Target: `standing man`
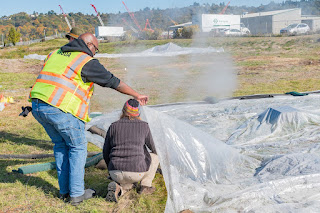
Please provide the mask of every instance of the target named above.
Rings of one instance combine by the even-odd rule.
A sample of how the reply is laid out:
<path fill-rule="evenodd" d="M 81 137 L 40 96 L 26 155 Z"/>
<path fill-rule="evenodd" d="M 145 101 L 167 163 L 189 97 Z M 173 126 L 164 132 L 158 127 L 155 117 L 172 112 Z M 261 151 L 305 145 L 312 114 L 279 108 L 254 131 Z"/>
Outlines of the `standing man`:
<path fill-rule="evenodd" d="M 76 27 L 74 27 L 66 34 L 66 38 L 70 41 L 68 42 L 71 42 L 76 39 L 78 39 L 79 35 L 83 34 L 82 33 L 80 29 Z"/>
<path fill-rule="evenodd" d="M 98 51 L 98 42 L 94 35 L 90 33 L 86 33 L 57 50 L 49 54 L 45 63 L 30 93 L 30 101 L 32 101 L 32 113 L 35 118 L 44 128 L 54 144 L 54 153 L 60 190 L 60 198 L 65 199 L 71 196 L 71 205 L 77 205 L 83 201 L 94 196 L 95 191 L 91 189 L 84 190 L 84 169 L 87 153 L 87 142 L 85 136 L 85 122 L 89 121 L 89 107 L 90 99 L 93 93 L 93 83 L 114 89 L 121 93 L 129 95 L 136 99 L 143 105 L 147 103 L 148 97 L 138 93 L 104 68 L 97 59 L 92 58 Z"/>
<path fill-rule="evenodd" d="M 67 33 L 65 37 L 68 39 L 69 43 L 73 41 L 74 40 L 79 38 L 79 34 L 80 35 L 82 34 L 80 29 L 76 27 L 74 27 L 70 30 L 71 31 Z M 45 64 L 48 58 L 50 54 L 51 56 L 51 53 L 45 58 L 44 62 Z"/>

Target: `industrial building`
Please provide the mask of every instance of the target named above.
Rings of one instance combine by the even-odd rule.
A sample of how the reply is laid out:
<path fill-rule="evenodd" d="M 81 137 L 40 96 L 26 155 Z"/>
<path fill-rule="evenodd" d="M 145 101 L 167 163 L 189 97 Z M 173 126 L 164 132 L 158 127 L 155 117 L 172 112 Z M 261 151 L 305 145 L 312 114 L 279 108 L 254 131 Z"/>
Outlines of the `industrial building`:
<path fill-rule="evenodd" d="M 124 33 L 123 27 L 119 27 L 103 26 L 97 26 L 95 29 L 95 34 L 97 38 L 105 38 L 116 37 L 120 37 L 124 36 L 125 31 Z"/>
<path fill-rule="evenodd" d="M 176 31 L 178 31 L 178 30 L 183 28 L 184 27 L 188 27 L 193 25 L 193 23 L 191 22 L 186 22 L 188 23 L 178 24 L 171 26 L 168 27 L 167 38 L 173 38 Z"/>
<path fill-rule="evenodd" d="M 203 32 L 209 32 L 216 28 L 233 29 L 239 29 L 240 31 L 240 15 L 235 15 L 215 14 L 202 14 L 200 15 L 196 15 L 192 17 L 192 23 L 198 25 L 202 33 Z"/>
<path fill-rule="evenodd" d="M 241 20 L 240 15 L 235 15 L 215 14 L 202 14 L 200 15 L 196 15 L 192 17 L 192 24 L 197 25 L 198 25 L 201 32 L 204 33 L 217 32 L 217 30 L 223 30 L 221 29 L 229 30 L 233 30 L 235 29 L 242 32 L 244 34 L 250 34 L 250 30 L 243 25 L 240 20 Z"/>
<path fill-rule="evenodd" d="M 314 16 L 304 16 L 304 14 L 301 18 L 301 22 L 306 24 L 310 27 L 311 31 L 316 32 L 320 32 L 320 17 Z"/>
<path fill-rule="evenodd" d="M 241 21 L 245 26 L 249 28 L 249 29 L 253 35 L 274 34 L 279 34 L 281 29 L 286 27 L 291 24 L 298 23 L 304 23 L 308 24 L 312 31 L 316 31 L 320 30 L 320 17 L 310 16 L 301 16 L 301 8 L 293 8 L 295 9 L 290 9 L 273 11 L 245 14 L 241 16 Z"/>
<path fill-rule="evenodd" d="M 301 8 L 297 8 L 293 9 L 281 10 L 248 14 L 244 14 L 241 18 L 242 23 L 244 23 L 249 29 L 251 33 L 251 34 L 255 35 L 260 34 L 279 34 L 281 29 L 287 27 L 288 25 L 301 22 Z"/>
<path fill-rule="evenodd" d="M 186 22 L 188 23 L 179 24 L 171 26 L 168 27 L 168 31 L 172 31 L 185 27 L 191 26 L 194 24 L 191 22 Z"/>

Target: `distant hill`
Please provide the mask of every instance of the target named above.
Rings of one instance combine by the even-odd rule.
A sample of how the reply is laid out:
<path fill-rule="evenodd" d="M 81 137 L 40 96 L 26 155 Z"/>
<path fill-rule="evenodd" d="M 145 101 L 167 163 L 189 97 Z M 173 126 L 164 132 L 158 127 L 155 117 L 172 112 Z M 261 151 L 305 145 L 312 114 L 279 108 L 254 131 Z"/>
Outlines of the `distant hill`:
<path fill-rule="evenodd" d="M 57 33 L 63 33 L 68 31 L 68 27 L 63 16 L 51 10 L 44 14 L 42 13 L 39 14 L 35 12 L 31 15 L 23 12 L 8 16 L 0 17 L 0 34 L 7 36 L 10 28 L 13 26 L 20 32 L 24 41 L 27 40 L 43 38 L 45 33 L 46 36 L 54 35 Z M 154 8 L 152 9 L 147 7 L 142 10 L 133 12 L 141 27 L 144 28 L 146 20 L 148 18 L 152 28 L 163 30 L 167 30 L 167 27 L 173 25 L 173 22 L 182 23 L 188 22 L 192 20 L 192 16 L 197 14 L 208 13 L 217 14 L 221 12 L 225 6 L 225 3 L 215 4 L 200 4 L 196 2 L 194 4 L 187 7 L 166 9 L 162 10 Z M 245 12 L 251 13 L 285 9 L 294 8 L 302 8 L 302 14 L 309 15 L 320 15 L 320 0 L 306 0 L 296 1 L 288 0 L 281 3 L 276 3 L 272 2 L 266 5 L 260 5 L 259 7 L 235 6 L 229 6 L 224 14 L 242 14 Z M 84 31 L 94 33 L 95 26 L 99 25 L 99 21 L 95 15 L 86 15 L 80 12 L 76 13 L 69 13 L 68 18 L 71 24 L 80 28 Z M 101 13 L 101 17 L 105 24 L 116 26 L 124 26 L 126 30 L 130 29 L 126 24 L 125 26 L 123 19 L 124 19 L 131 25 L 136 28 L 128 13 L 109 14 Z"/>

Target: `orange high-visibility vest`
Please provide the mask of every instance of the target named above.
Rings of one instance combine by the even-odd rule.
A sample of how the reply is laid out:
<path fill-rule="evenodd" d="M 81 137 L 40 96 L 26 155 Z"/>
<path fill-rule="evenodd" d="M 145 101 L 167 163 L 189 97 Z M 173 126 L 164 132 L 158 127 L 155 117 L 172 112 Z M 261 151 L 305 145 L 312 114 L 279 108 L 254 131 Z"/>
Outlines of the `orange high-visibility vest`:
<path fill-rule="evenodd" d="M 63 52 L 59 49 L 49 54 L 46 59 L 43 67 L 30 93 L 30 102 L 33 97 L 39 99 L 68 113 L 72 114 L 78 118 L 86 122 L 90 121 L 89 114 L 89 105 L 91 96 L 92 96 L 94 87 L 92 82 L 84 83 L 81 77 L 81 73 L 83 66 L 93 58 L 87 54 L 82 52 Z"/>

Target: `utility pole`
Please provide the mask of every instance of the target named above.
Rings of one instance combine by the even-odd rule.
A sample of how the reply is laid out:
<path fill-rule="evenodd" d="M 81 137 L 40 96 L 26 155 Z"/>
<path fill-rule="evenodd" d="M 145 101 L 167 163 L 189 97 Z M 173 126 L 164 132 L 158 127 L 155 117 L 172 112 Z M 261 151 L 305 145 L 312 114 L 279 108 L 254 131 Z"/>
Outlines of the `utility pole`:
<path fill-rule="evenodd" d="M 2 44 L 4 47 L 4 35 L 2 33 Z"/>

